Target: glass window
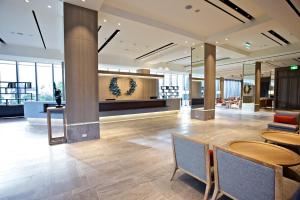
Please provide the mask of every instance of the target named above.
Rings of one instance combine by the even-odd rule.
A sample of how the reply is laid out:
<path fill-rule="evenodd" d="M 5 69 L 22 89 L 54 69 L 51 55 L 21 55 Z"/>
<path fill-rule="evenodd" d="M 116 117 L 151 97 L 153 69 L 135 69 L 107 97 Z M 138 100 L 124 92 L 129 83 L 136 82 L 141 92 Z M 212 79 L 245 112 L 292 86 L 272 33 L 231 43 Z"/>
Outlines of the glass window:
<path fill-rule="evenodd" d="M 14 61 L 6 61 L 0 60 L 0 88 L 0 104 L 16 104 L 18 103 L 16 99 L 17 98 L 16 94 L 17 90 L 16 87 L 9 87 L 9 83 L 7 82 L 16 82 L 17 78 L 16 77 L 16 62 Z"/>
<path fill-rule="evenodd" d="M 62 65 L 60 64 L 57 64 L 53 65 L 54 78 L 54 82 L 56 86 L 56 88 L 61 90 L 62 94 L 62 98 L 64 95 L 63 96 L 64 92 L 63 76 Z"/>
<path fill-rule="evenodd" d="M 26 100 L 36 100 L 36 88 L 35 67 L 35 63 L 19 62 L 18 65 L 18 70 L 19 70 L 18 74 L 19 78 L 19 82 L 28 82 L 26 83 L 21 83 L 19 89 L 20 100 L 21 99 L 23 99 L 19 102 L 22 103 Z"/>
<path fill-rule="evenodd" d="M 52 101 L 54 100 L 53 95 L 53 90 L 52 71 L 52 65 L 50 64 L 45 64 L 37 63 L 37 73 L 38 91 L 38 100 L 41 101 Z"/>

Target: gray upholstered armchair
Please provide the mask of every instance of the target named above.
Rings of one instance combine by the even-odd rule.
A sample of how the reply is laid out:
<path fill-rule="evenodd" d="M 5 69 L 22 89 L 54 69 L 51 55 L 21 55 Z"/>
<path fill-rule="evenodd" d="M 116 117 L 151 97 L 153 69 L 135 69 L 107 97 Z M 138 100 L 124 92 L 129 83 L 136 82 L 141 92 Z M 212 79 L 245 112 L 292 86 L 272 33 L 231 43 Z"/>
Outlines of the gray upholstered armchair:
<path fill-rule="evenodd" d="M 215 187 L 212 199 L 214 200 L 219 198 L 218 197 L 224 194 L 234 199 L 245 200 L 279 200 L 292 199 L 295 192 L 300 186 L 300 184 L 294 181 L 284 178 L 282 174 L 282 166 L 268 164 L 257 160 L 252 159 L 220 147 L 214 147 L 214 167 Z"/>
<path fill-rule="evenodd" d="M 172 134 L 172 138 L 174 158 L 174 170 L 172 175 L 171 180 L 172 181 L 175 174 L 178 169 L 180 169 L 186 173 L 206 184 L 206 188 L 204 198 L 206 200 L 208 196 L 211 186 L 211 182 L 212 182 L 211 178 L 210 159 L 208 151 L 209 149 L 209 145 L 198 140 L 190 138 L 190 137 L 177 134 Z"/>

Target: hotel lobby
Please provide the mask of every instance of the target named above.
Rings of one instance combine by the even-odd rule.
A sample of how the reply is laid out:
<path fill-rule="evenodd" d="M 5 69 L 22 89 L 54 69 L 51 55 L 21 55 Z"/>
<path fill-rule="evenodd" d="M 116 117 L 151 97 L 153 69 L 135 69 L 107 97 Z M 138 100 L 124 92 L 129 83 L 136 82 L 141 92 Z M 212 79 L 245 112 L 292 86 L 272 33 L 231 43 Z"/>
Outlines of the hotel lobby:
<path fill-rule="evenodd" d="M 245 200 L 300 200 L 300 13 L 300 2 L 295 0 L 100 0 L 0 0 L 0 136 L 0 200 L 192 200 L 196 199 Z"/>

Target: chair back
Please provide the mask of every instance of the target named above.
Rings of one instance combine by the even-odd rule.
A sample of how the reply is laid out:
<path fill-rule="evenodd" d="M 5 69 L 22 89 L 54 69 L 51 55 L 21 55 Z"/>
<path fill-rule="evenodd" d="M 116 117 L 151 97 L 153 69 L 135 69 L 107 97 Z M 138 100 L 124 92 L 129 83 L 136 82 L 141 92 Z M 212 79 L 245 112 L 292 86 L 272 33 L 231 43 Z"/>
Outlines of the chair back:
<path fill-rule="evenodd" d="M 219 147 L 214 147 L 214 170 L 216 183 L 218 190 L 223 192 L 229 196 L 241 200 L 282 200 L 282 167 L 275 165 L 266 164 L 261 162 L 230 151 Z"/>
<path fill-rule="evenodd" d="M 172 134 L 173 142 L 174 157 L 177 167 L 181 169 L 192 176 L 200 180 L 205 182 L 209 180 L 210 180 L 210 164 L 208 150 L 208 144 L 203 143 L 199 141 L 186 136 L 176 134 Z"/>

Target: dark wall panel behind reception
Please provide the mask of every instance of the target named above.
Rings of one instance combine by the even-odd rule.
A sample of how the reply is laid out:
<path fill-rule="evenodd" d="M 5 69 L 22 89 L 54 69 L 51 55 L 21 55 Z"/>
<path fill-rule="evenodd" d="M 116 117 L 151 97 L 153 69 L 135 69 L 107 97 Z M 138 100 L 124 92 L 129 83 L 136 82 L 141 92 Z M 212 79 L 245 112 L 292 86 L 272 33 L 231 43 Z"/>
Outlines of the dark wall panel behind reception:
<path fill-rule="evenodd" d="M 97 47 L 98 43 L 97 26 L 97 19 L 98 15 L 96 11 L 91 10 L 66 3 L 64 3 L 64 26 L 65 64 L 66 98 L 66 107 L 67 129 L 68 142 L 74 142 L 91 139 L 99 138 L 98 87 L 98 60 Z"/>
<path fill-rule="evenodd" d="M 300 70 L 292 71 L 291 71 L 289 67 L 285 68 L 277 68 L 275 72 L 275 102 L 276 108 L 285 109 L 300 109 Z"/>

